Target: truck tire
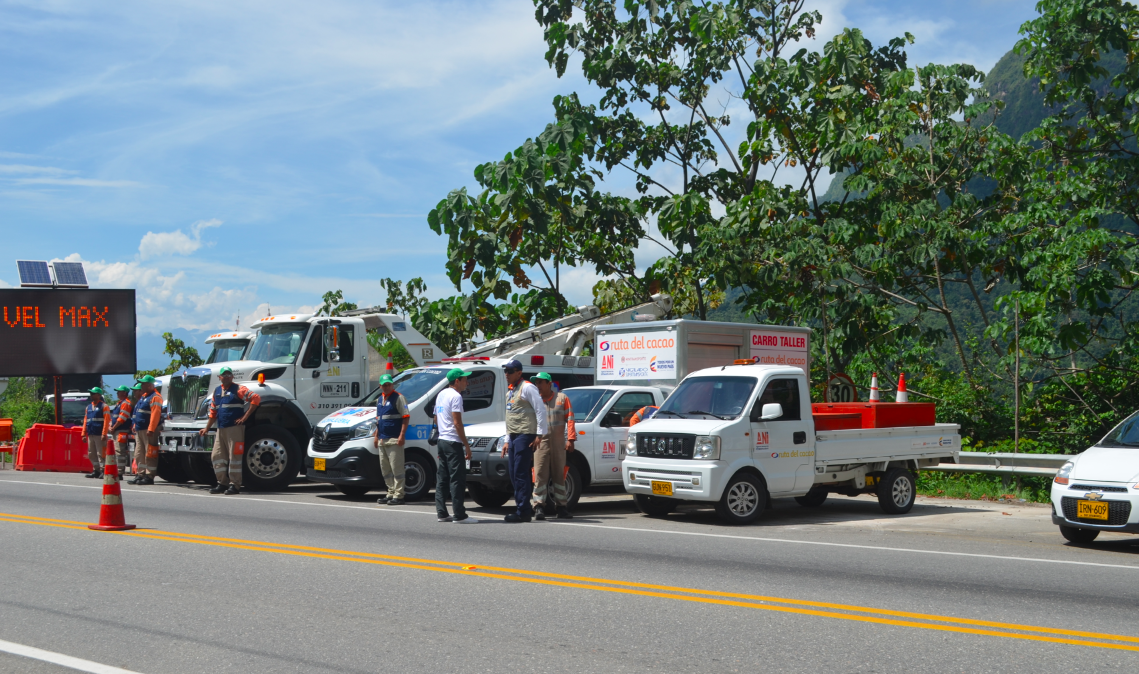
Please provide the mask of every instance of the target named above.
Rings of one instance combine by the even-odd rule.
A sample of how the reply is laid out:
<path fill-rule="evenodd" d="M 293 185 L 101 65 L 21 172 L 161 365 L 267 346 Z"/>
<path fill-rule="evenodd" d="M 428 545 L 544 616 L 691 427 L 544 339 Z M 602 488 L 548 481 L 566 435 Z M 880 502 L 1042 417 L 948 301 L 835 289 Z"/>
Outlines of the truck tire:
<path fill-rule="evenodd" d="M 158 458 L 157 472 L 159 477 L 167 482 L 174 483 L 185 483 L 190 481 L 189 473 L 183 467 L 178 459 L 178 455 L 168 452 L 160 452 Z"/>
<path fill-rule="evenodd" d="M 912 508 L 916 499 L 916 492 L 912 473 L 904 468 L 896 467 L 886 471 L 879 483 L 877 490 L 878 499 L 880 506 L 885 513 L 897 515 L 908 513 Z"/>
<path fill-rule="evenodd" d="M 572 464 L 568 464 L 569 471 L 566 476 L 567 506 L 571 510 L 575 508 L 583 492 L 583 480 L 580 472 L 577 467 Z M 547 492 L 547 499 L 545 505 L 545 509 L 547 513 L 551 513 L 556 512 L 556 504 L 554 500 L 551 486 Z"/>
<path fill-rule="evenodd" d="M 1077 544 L 1090 544 L 1097 538 L 1100 532 L 1099 530 L 1064 526 L 1059 526 L 1060 533 L 1067 541 Z"/>
<path fill-rule="evenodd" d="M 825 488 L 819 487 L 813 487 L 806 495 L 794 498 L 801 506 L 811 508 L 818 507 L 822 505 L 828 497 L 829 493 Z"/>
<path fill-rule="evenodd" d="M 298 474 L 300 461 L 300 449 L 296 440 L 287 430 L 277 426 L 266 424 L 246 428 L 243 467 L 243 485 L 251 490 L 280 490 L 286 488 Z"/>
<path fill-rule="evenodd" d="M 405 499 L 408 501 L 425 500 L 435 486 L 436 474 L 436 467 L 433 458 L 426 452 L 417 448 L 410 448 L 405 453 Z"/>
<path fill-rule="evenodd" d="M 336 489 L 342 494 L 349 497 L 356 498 L 362 497 L 370 491 L 370 487 L 366 486 L 350 485 L 336 485 Z"/>
<path fill-rule="evenodd" d="M 195 453 L 179 453 L 180 460 L 189 477 L 197 484 L 213 486 L 217 483 L 217 479 L 212 467 L 212 463 L 209 454 Z"/>
<path fill-rule="evenodd" d="M 767 490 L 761 479 L 749 473 L 739 473 L 731 479 L 725 488 L 722 496 L 715 506 L 717 514 L 721 520 L 729 524 L 740 525 L 751 523 L 760 517 L 768 501 L 768 495 Z"/>
<path fill-rule="evenodd" d="M 513 497 L 512 493 L 492 489 L 477 483 L 467 483 L 467 489 L 471 497 L 479 507 L 490 508 L 497 508 L 502 506 Z"/>
<path fill-rule="evenodd" d="M 678 503 L 676 499 L 671 498 L 638 494 L 634 494 L 634 502 L 639 511 L 650 517 L 664 517 L 673 511 L 676 507 Z"/>

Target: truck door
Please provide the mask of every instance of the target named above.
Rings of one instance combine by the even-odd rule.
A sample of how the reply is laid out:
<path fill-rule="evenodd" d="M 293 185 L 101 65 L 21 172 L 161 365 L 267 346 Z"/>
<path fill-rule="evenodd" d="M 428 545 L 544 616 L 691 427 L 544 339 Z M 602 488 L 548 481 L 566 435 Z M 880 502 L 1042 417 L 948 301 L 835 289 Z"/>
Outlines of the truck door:
<path fill-rule="evenodd" d="M 796 486 L 796 474 L 811 461 L 807 439 L 808 425 L 803 422 L 801 401 L 803 397 L 798 379 L 790 377 L 779 377 L 768 381 L 764 391 L 756 401 L 751 413 L 751 430 L 753 438 L 753 460 L 765 477 L 770 493 L 776 494 L 794 491 Z M 763 405 L 776 402 L 782 406 L 783 415 L 777 420 L 760 421 Z"/>
<path fill-rule="evenodd" d="M 657 404 L 652 394 L 646 392 L 627 392 L 620 395 L 602 415 L 596 431 L 593 446 L 594 455 L 592 463 L 595 481 L 619 481 L 621 477 L 618 459 L 620 452 L 619 447 L 627 438 L 630 426 L 629 422 L 634 413 L 646 406 Z"/>

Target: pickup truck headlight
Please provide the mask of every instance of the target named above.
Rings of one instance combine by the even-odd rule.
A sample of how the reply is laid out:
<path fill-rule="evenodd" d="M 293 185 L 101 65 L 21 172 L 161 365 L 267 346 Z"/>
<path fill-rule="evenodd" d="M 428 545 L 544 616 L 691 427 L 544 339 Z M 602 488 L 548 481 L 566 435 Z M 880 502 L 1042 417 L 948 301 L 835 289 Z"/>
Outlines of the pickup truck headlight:
<path fill-rule="evenodd" d="M 719 436 L 698 436 L 695 440 L 695 444 L 692 458 L 706 460 L 719 460 L 720 454 L 720 442 L 721 440 Z"/>
<path fill-rule="evenodd" d="M 377 427 L 377 422 L 373 420 L 357 427 L 353 433 L 353 438 L 369 437 L 374 435 Z"/>
<path fill-rule="evenodd" d="M 637 456 L 636 434 L 630 433 L 627 437 L 627 439 L 624 444 L 624 454 L 627 456 Z"/>
<path fill-rule="evenodd" d="M 1065 485 L 1069 484 L 1069 480 L 1070 474 L 1074 467 L 1074 462 L 1068 460 L 1060 469 L 1053 481 L 1057 484 Z"/>

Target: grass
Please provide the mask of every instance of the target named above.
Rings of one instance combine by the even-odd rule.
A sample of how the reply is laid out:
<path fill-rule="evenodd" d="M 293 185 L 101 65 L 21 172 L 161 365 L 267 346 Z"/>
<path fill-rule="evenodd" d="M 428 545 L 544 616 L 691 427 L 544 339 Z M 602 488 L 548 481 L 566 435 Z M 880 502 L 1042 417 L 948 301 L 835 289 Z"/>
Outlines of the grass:
<path fill-rule="evenodd" d="M 1016 482 L 1005 482 L 1001 477 L 982 474 L 962 474 L 931 472 L 920 472 L 917 477 L 916 486 L 917 492 L 921 495 L 956 499 L 997 501 L 1004 500 L 1049 503 L 1051 479 L 1039 477 L 1024 477 L 1019 479 L 1019 487 Z"/>

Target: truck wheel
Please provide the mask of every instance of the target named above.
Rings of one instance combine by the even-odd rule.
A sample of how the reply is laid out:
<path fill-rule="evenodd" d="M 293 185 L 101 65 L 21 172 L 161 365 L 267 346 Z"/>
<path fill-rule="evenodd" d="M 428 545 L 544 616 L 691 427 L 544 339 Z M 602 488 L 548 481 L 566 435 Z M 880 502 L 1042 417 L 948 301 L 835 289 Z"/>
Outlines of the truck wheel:
<path fill-rule="evenodd" d="M 187 473 L 194 482 L 198 484 L 213 486 L 217 483 L 217 479 L 212 467 L 212 463 L 209 454 L 193 453 L 184 453 L 179 455 L 182 464 Z"/>
<path fill-rule="evenodd" d="M 1091 544 L 1099 535 L 1099 530 L 1064 526 L 1059 526 L 1060 533 L 1067 541 L 1077 544 Z"/>
<path fill-rule="evenodd" d="M 914 479 L 910 471 L 904 468 L 896 467 L 887 471 L 879 482 L 877 493 L 880 506 L 885 513 L 898 515 L 908 513 L 913 507 L 916 497 Z"/>
<path fill-rule="evenodd" d="M 426 499 L 435 483 L 436 473 L 434 460 L 425 452 L 419 449 L 408 449 L 405 454 L 405 499 L 409 501 L 422 500 Z"/>
<path fill-rule="evenodd" d="M 677 505 L 677 501 L 671 498 L 638 494 L 634 494 L 634 502 L 637 508 L 644 514 L 651 517 L 664 517 L 673 511 Z"/>
<path fill-rule="evenodd" d="M 740 473 L 731 479 L 725 489 L 721 498 L 716 504 L 715 508 L 718 516 L 726 523 L 739 525 L 751 523 L 759 518 L 768 501 L 768 496 L 766 488 L 760 479 L 749 473 Z"/>
<path fill-rule="evenodd" d="M 367 494 L 370 490 L 369 486 L 346 485 L 336 485 L 336 489 L 343 495 L 354 498 L 358 498 Z"/>
<path fill-rule="evenodd" d="M 817 487 L 813 487 L 806 495 L 794 498 L 801 506 L 810 508 L 819 507 L 825 502 L 829 494 L 825 488 Z"/>
<path fill-rule="evenodd" d="M 486 508 L 497 508 L 502 506 L 513 497 L 513 493 L 495 490 L 478 483 L 467 483 L 467 489 L 471 497 L 478 506 Z"/>
<path fill-rule="evenodd" d="M 260 425 L 247 428 L 245 443 L 243 469 L 243 485 L 252 490 L 278 490 L 286 488 L 298 474 L 300 450 L 296 439 L 285 429 L 271 425 Z"/>
<path fill-rule="evenodd" d="M 567 507 L 571 510 L 575 508 L 582 494 L 583 488 L 583 481 L 579 470 L 573 464 L 568 464 L 569 470 L 566 476 L 565 486 L 567 493 Z M 556 512 L 556 503 L 553 498 L 552 487 L 549 487 L 547 491 L 547 498 L 545 506 L 546 513 L 551 513 Z"/>
<path fill-rule="evenodd" d="M 177 455 L 167 452 L 159 452 L 157 471 L 159 477 L 168 482 L 173 483 L 185 483 L 190 481 L 188 473 L 182 466 Z"/>

